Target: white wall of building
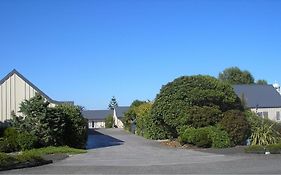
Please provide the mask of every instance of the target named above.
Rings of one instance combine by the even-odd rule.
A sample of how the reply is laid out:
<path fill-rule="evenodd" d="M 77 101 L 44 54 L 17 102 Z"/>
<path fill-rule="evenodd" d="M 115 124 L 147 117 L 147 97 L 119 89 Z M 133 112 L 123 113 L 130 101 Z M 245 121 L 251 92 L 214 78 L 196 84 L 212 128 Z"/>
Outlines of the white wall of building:
<path fill-rule="evenodd" d="M 88 126 L 90 129 L 95 128 L 105 128 L 105 122 L 104 121 L 100 121 L 88 120 Z"/>
<path fill-rule="evenodd" d="M 118 127 L 119 128 L 124 128 L 124 126 L 123 122 L 119 119 L 118 119 L 116 111 L 116 109 L 114 109 L 113 114 L 114 125 Z"/>
<path fill-rule="evenodd" d="M 266 117 L 267 114 L 268 119 L 279 122 L 281 122 L 281 108 L 259 108 L 257 109 L 253 108 L 250 110 L 258 114 L 259 116 L 267 118 Z M 279 118 L 278 116 L 279 114 Z"/>

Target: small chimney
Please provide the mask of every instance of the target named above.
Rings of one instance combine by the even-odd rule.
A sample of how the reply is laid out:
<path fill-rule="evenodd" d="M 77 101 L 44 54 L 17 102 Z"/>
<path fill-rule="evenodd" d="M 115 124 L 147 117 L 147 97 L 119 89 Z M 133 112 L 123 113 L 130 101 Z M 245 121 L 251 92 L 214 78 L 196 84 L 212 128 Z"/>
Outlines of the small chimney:
<path fill-rule="evenodd" d="M 273 85 L 273 86 L 277 91 L 281 96 L 280 86 L 276 81 Z"/>

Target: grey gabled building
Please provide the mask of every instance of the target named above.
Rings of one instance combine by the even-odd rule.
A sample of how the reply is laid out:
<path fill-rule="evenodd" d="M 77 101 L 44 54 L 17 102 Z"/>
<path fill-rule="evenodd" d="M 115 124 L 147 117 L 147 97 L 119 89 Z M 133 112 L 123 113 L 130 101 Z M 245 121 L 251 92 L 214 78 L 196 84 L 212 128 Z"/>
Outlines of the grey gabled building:
<path fill-rule="evenodd" d="M 125 106 L 119 106 L 121 107 L 117 107 L 113 110 L 86 110 L 82 111 L 82 115 L 88 120 L 88 127 L 91 128 L 105 128 L 105 121 L 106 117 L 111 116 L 112 116 L 114 121 L 114 125 L 119 128 L 123 128 L 124 126 L 122 120 L 124 118 L 124 114 L 128 111 L 129 107 Z"/>
<path fill-rule="evenodd" d="M 245 102 L 246 107 L 250 108 L 253 112 L 257 113 L 261 117 L 270 119 L 274 121 L 281 121 L 280 115 L 281 111 L 281 96 L 278 92 L 278 89 L 277 89 L 271 85 L 262 85 L 252 84 L 250 85 L 234 85 L 233 87 L 235 92 L 240 98 L 242 100 Z"/>
<path fill-rule="evenodd" d="M 105 128 L 105 121 L 106 117 L 111 116 L 112 116 L 113 112 L 113 110 L 84 110 L 83 112 L 82 110 L 82 114 L 88 121 L 88 127 L 91 128 Z"/>

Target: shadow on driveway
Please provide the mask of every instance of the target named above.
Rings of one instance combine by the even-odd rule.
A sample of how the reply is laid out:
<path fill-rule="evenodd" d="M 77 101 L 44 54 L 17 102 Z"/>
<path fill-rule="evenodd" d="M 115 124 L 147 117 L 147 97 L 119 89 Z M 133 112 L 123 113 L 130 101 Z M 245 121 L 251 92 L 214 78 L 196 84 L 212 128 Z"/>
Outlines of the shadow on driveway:
<path fill-rule="evenodd" d="M 118 139 L 102 133 L 95 129 L 90 129 L 89 132 L 87 145 L 87 149 L 92 149 L 108 147 L 121 145 L 125 142 L 123 141 Z"/>

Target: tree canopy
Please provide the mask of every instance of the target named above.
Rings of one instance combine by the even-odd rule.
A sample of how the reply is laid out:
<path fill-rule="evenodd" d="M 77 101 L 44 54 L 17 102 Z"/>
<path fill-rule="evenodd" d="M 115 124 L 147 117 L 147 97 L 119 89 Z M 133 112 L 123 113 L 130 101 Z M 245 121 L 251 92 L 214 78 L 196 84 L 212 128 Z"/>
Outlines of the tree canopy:
<path fill-rule="evenodd" d="M 229 67 L 231 68 L 226 68 L 223 72 L 219 74 L 218 79 L 225 82 L 232 84 L 254 84 L 255 82 L 253 75 L 248 71 L 246 70 L 243 71 L 241 70 L 237 67 Z"/>
<path fill-rule="evenodd" d="M 256 84 L 263 85 L 267 85 L 269 83 L 265 80 L 261 79 L 259 80 L 257 80 Z"/>

